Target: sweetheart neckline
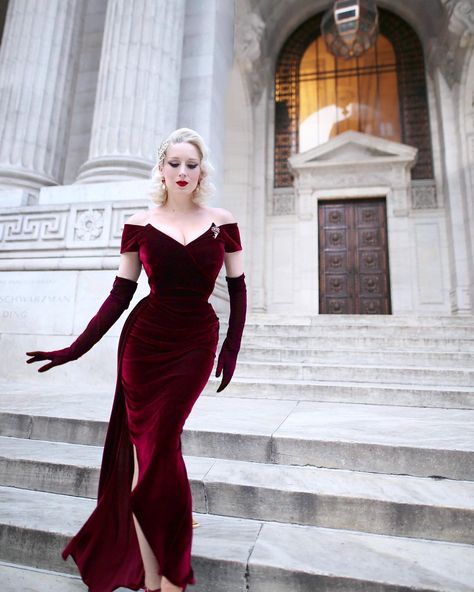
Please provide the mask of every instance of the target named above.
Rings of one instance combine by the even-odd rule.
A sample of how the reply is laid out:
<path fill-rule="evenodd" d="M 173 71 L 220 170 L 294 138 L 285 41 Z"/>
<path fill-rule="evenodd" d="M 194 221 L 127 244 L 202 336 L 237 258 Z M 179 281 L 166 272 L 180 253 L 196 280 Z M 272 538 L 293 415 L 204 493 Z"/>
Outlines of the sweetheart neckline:
<path fill-rule="evenodd" d="M 220 228 L 227 225 L 237 224 L 237 222 L 228 223 L 220 224 L 222 225 L 217 225 L 213 222 L 198 236 L 187 243 L 182 243 L 170 235 L 164 232 L 160 229 L 152 224 L 148 222 L 147 224 L 143 225 L 140 224 L 126 223 L 124 225 L 141 227 L 145 228 L 149 226 L 159 233 L 170 239 L 183 247 L 186 247 L 193 243 L 204 236 L 204 235 L 210 231 L 213 226 Z"/>

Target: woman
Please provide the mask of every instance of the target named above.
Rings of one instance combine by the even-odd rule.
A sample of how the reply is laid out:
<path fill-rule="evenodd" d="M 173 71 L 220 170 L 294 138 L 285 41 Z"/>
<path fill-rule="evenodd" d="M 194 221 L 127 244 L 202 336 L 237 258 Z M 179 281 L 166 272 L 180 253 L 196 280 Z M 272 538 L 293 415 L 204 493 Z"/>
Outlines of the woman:
<path fill-rule="evenodd" d="M 125 224 L 122 236 L 120 265 L 111 293 L 84 332 L 69 348 L 50 352 L 28 352 L 28 362 L 51 360 L 39 372 L 80 357 L 96 343 L 128 306 L 134 294 L 142 264 L 146 271 L 151 291 L 133 310 L 126 321 L 119 341 L 117 386 L 101 466 L 97 507 L 79 532 L 63 550 L 63 558 L 72 555 L 90 592 L 108 592 L 122 586 L 137 590 L 144 585 L 147 591 L 178 592 L 195 582 L 191 565 L 192 515 L 191 493 L 181 450 L 180 435 L 185 421 L 211 373 L 217 349 L 219 322 L 208 300 L 224 260 L 230 300 L 229 328 L 218 358 L 216 376 L 223 376 L 218 392 L 226 387 L 233 375 L 245 320 L 246 292 L 238 225 L 227 210 L 204 206 L 201 199 L 211 191 L 206 148 L 201 137 L 191 129 L 183 128 L 173 132 L 162 145 L 153 171 L 155 208 L 134 214 Z"/>

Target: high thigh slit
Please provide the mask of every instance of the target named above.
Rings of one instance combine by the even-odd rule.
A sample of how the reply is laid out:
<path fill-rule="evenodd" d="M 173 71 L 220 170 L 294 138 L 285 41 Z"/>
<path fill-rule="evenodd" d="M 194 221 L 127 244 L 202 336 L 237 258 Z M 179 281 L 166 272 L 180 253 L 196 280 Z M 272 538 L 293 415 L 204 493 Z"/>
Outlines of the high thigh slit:
<path fill-rule="evenodd" d="M 146 573 L 154 572 L 157 578 L 161 579 L 161 571 L 157 560 L 148 542 L 145 537 L 143 530 L 136 517 L 132 511 L 132 518 L 134 522 L 136 532 L 139 543 L 140 552 L 142 557 L 143 565 L 145 572 L 145 586 L 147 586 L 146 577 Z M 134 456 L 134 467 L 131 492 L 136 486 L 138 481 L 139 471 L 138 457 L 136 453 L 136 447 L 132 445 Z M 151 589 L 155 589 L 160 586 L 161 582 L 156 585 L 152 584 L 148 587 Z M 145 550 L 143 547 L 144 544 Z"/>
<path fill-rule="evenodd" d="M 195 583 L 191 562 L 192 526 L 192 497 L 181 448 L 181 435 L 186 419 L 208 380 L 214 363 L 219 333 L 219 321 L 208 299 L 224 259 L 224 253 L 241 249 L 237 223 L 211 227 L 185 246 L 149 224 L 145 226 L 125 224 L 120 252 L 137 251 L 148 277 L 151 292 L 135 306 L 125 323 L 119 340 L 117 380 L 114 401 L 104 448 L 100 475 L 97 507 L 82 528 L 63 551 L 63 558 L 72 555 L 90 592 L 111 592 L 121 586 L 136 590 L 144 586 L 144 572 L 133 516 L 134 514 L 158 563 L 160 574 L 184 591 L 187 585 Z M 136 447 L 139 467 L 138 482 L 132 492 L 133 466 L 134 462 L 132 442 Z"/>

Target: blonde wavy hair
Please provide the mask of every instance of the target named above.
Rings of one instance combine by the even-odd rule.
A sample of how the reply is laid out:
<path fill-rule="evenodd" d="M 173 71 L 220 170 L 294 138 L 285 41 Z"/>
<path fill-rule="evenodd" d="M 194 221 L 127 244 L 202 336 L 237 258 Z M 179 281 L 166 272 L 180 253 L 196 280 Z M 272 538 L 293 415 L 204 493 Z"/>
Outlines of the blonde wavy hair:
<path fill-rule="evenodd" d="M 214 186 L 210 180 L 210 175 L 214 169 L 209 161 L 208 156 L 209 151 L 202 137 L 195 131 L 189 128 L 179 128 L 171 133 L 162 143 L 158 152 L 157 161 L 151 173 L 151 187 L 149 194 L 153 202 L 158 205 L 163 205 L 167 199 L 167 189 L 163 189 L 161 180 L 163 176 L 159 168 L 163 166 L 168 147 L 173 144 L 182 143 L 186 142 L 194 145 L 199 153 L 200 157 L 201 176 L 199 186 L 199 190 L 195 190 L 192 198 L 193 202 L 200 204 L 205 202 L 214 192 Z"/>

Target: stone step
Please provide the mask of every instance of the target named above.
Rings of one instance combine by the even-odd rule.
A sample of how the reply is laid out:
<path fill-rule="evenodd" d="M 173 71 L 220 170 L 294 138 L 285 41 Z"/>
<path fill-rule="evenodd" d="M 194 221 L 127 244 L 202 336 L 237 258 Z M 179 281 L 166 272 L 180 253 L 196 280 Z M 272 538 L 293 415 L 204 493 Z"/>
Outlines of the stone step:
<path fill-rule="evenodd" d="M 260 378 L 265 379 L 269 377 L 280 379 L 339 381 L 387 383 L 446 386 L 459 386 L 474 387 L 474 368 L 432 367 L 387 366 L 371 364 L 360 365 L 348 363 L 344 364 L 283 362 L 263 362 L 239 360 L 236 370 L 236 376 L 244 378 Z"/>
<path fill-rule="evenodd" d="M 220 380 L 212 377 L 202 393 L 207 396 L 252 398 L 265 399 L 279 399 L 301 401 L 315 401 L 359 403 L 402 406 L 474 409 L 474 389 L 470 387 L 440 387 L 428 385 L 413 386 L 409 385 L 362 383 L 364 382 L 311 381 L 280 379 L 258 379 L 234 377 L 230 385 L 223 391 L 216 393 Z"/>
<path fill-rule="evenodd" d="M 252 325 L 264 326 L 269 325 L 279 326 L 298 325 L 340 326 L 371 326 L 424 327 L 470 327 L 474 329 L 474 315 L 451 316 L 429 315 L 424 316 L 418 315 L 331 315 L 327 314 L 311 315 L 299 315 L 268 313 L 259 313 L 249 312 L 247 316 L 247 324 Z"/>
<path fill-rule="evenodd" d="M 355 333 L 342 339 L 333 335 L 318 336 L 302 335 L 290 337 L 284 334 L 260 336 L 244 332 L 242 343 L 243 347 L 295 348 L 304 350 L 311 349 L 334 351 L 346 350 L 351 352 L 364 350 L 381 352 L 404 351 L 411 351 L 423 353 L 433 352 L 452 353 L 474 353 L 474 339 L 445 339 L 421 337 L 404 337 L 400 335 L 396 337 L 384 338 L 376 335 L 370 336 L 359 336 Z"/>
<path fill-rule="evenodd" d="M 360 365 L 368 364 L 372 365 L 416 367 L 452 367 L 474 369 L 474 352 L 426 352 L 414 350 L 399 351 L 395 350 L 388 351 L 364 350 L 353 351 L 340 349 L 331 351 L 326 347 L 319 349 L 294 347 L 288 338 L 286 347 L 272 347 L 266 344 L 253 346 L 243 345 L 239 354 L 239 361 L 262 361 L 308 363 L 331 364 L 346 363 L 349 359 L 351 364 Z"/>
<path fill-rule="evenodd" d="M 472 583 L 474 579 L 474 548 L 470 546 L 389 537 L 311 527 L 301 527 L 289 525 L 264 524 L 249 561 L 249 592 L 284 592 L 291 590 L 306 592 L 324 591 L 331 592 L 449 592 L 453 591 L 472 592 Z"/>
<path fill-rule="evenodd" d="M 474 336 L 474 326 L 462 324 L 454 326 L 444 326 L 436 324 L 431 326 L 411 326 L 380 324 L 356 324 L 346 323 L 338 325 L 323 324 L 318 322 L 304 325 L 292 324 L 253 324 L 246 321 L 245 330 L 245 335 L 258 336 L 280 336 L 296 337 L 300 336 L 327 337 L 343 339 L 347 337 L 376 337 L 388 339 L 392 337 L 396 338 L 427 339 L 463 339 L 472 340 Z M 227 327 L 226 319 L 221 319 L 221 328 L 224 332 Z"/>
<path fill-rule="evenodd" d="M 474 572 L 474 546 L 468 545 L 370 534 L 310 526 L 298 526 L 219 516 L 198 514 L 199 528 L 195 529 L 193 539 L 193 565 L 198 583 L 196 590 L 212 592 L 283 592 L 294 589 L 304 592 L 318 590 L 352 592 L 465 592 L 470 589 Z M 75 573 L 73 561 L 63 562 L 60 556 L 61 549 L 88 517 L 94 506 L 93 500 L 11 488 L 0 488 L 0 559 L 5 562 L 70 573 Z"/>
<path fill-rule="evenodd" d="M 193 492 L 193 506 L 195 511 L 221 515 L 344 529 L 383 534 L 474 544 L 474 483 L 470 481 L 457 481 L 387 475 L 308 467 L 268 464 L 186 456 L 185 460 Z M 91 498 L 96 496 L 102 449 L 98 447 L 0 437 L 0 485 Z"/>
<path fill-rule="evenodd" d="M 5 562 L 72 574 L 77 574 L 76 566 L 70 557 L 66 563 L 62 559 L 60 553 L 69 540 L 83 524 L 94 508 L 96 502 L 91 499 L 11 488 L 0 487 L 0 559 Z M 196 576 L 201 582 L 198 590 L 241 592 L 245 590 L 245 574 L 247 559 L 254 545 L 262 526 L 260 522 L 207 515 L 198 516 L 200 528 L 195 529 L 193 539 L 193 565 Z M 205 585 L 210 581 L 217 583 L 210 589 Z"/>
<path fill-rule="evenodd" d="M 384 340 L 364 337 L 365 345 L 361 346 L 357 331 L 352 331 L 347 339 L 341 335 L 335 338 L 333 333 L 317 337 L 293 337 L 282 334 L 270 336 L 250 336 L 245 331 L 242 351 L 237 368 L 237 375 L 245 378 L 252 375 L 241 363 L 271 358 L 286 359 L 298 364 L 307 360 L 315 361 L 328 368 L 311 373 L 305 370 L 312 380 L 339 381 L 347 380 L 361 382 L 403 383 L 464 386 L 463 377 L 450 371 L 457 368 L 474 369 L 474 362 L 469 358 L 474 351 L 474 340 L 451 340 L 451 347 L 461 348 L 461 344 L 468 344 L 459 352 L 460 356 L 456 359 L 454 351 L 445 353 L 442 348 L 437 351 L 425 352 L 412 342 L 405 353 L 403 344 L 396 349 L 395 342 L 400 336 L 399 332 Z M 71 343 L 72 336 L 30 335 L 1 335 L 0 340 L 1 349 L 4 353 L 2 374 L 4 380 L 11 383 L 26 382 L 33 384 L 39 380 L 44 385 L 74 384 L 83 381 L 86 376 L 90 384 L 103 386 L 114 383 L 116 375 L 117 336 L 107 335 L 89 352 L 80 359 L 40 375 L 36 371 L 40 364 L 26 365 L 24 351 L 59 349 Z M 275 374 L 272 367 L 269 375 L 253 375 L 254 377 L 267 379 L 295 377 L 295 371 L 284 370 Z M 361 371 L 360 367 L 368 364 L 380 368 L 388 367 L 387 372 L 371 370 Z M 334 368 L 351 363 L 357 369 L 353 375 L 351 371 Z M 419 368 L 419 372 L 405 373 L 405 367 Z M 338 346 L 332 350 L 331 341 L 338 341 Z M 276 338 L 279 342 L 276 347 L 270 343 Z M 436 376 L 431 373 L 431 368 L 435 368 Z M 413 357 L 406 352 L 415 351 Z M 398 375 L 396 368 L 402 368 Z M 439 376 L 442 372 L 446 373 L 444 377 Z M 393 350 L 386 355 L 386 350 Z M 364 350 L 375 353 L 371 355 Z"/>
<path fill-rule="evenodd" d="M 2 592 L 87 592 L 87 588 L 77 576 L 22 566 L 0 562 L 0 579 Z M 118 592 L 125 592 L 127 589 L 121 588 Z"/>
<path fill-rule="evenodd" d="M 210 397 L 201 395 L 186 423 L 183 435 L 184 453 L 190 455 L 269 463 L 303 465 L 390 474 L 402 474 L 424 477 L 433 476 L 474 481 L 474 411 L 462 409 L 443 409 L 318 402 Z M 111 406 L 111 397 L 100 396 L 94 392 L 81 395 L 47 392 L 34 398 L 26 394 L 12 399 L 0 399 L 0 435 L 72 443 L 102 445 Z"/>

